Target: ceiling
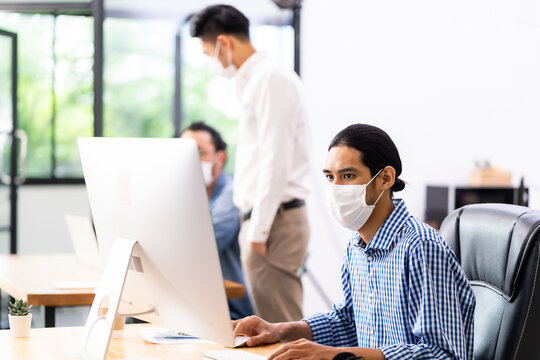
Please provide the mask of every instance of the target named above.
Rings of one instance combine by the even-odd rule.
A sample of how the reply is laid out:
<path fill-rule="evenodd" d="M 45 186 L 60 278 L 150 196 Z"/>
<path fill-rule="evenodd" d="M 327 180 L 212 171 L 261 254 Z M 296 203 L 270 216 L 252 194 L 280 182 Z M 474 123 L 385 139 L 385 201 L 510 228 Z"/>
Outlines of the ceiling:
<path fill-rule="evenodd" d="M 214 4 L 220 1 L 204 0 L 104 0 L 104 5 L 106 16 L 115 17 L 169 18 L 172 18 L 180 20 L 208 5 Z M 279 9 L 271 0 L 230 0 L 224 2 L 236 7 L 246 15 L 252 22 L 259 23 L 289 23 L 291 16 L 291 11 Z M 61 8 L 63 4 L 83 5 L 92 3 L 88 0 L 33 0 L 29 1 L 21 0 L 0 0 L 0 8 L 12 10 L 19 6 L 28 11 L 34 6 L 42 12 L 44 7 L 50 4 L 56 8 Z"/>

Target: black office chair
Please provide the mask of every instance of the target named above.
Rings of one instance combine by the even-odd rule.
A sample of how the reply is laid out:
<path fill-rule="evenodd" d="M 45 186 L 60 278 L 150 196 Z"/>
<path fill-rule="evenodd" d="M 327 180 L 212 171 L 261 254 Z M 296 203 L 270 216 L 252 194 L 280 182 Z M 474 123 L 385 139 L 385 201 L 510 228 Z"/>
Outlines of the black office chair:
<path fill-rule="evenodd" d="M 459 259 L 464 270 L 470 281 L 476 297 L 476 305 L 474 327 L 474 359 L 479 360 L 525 360 L 540 359 L 540 212 L 522 206 L 502 204 L 476 204 L 465 206 L 450 213 L 442 223 L 440 232 L 442 237 L 451 247 Z"/>

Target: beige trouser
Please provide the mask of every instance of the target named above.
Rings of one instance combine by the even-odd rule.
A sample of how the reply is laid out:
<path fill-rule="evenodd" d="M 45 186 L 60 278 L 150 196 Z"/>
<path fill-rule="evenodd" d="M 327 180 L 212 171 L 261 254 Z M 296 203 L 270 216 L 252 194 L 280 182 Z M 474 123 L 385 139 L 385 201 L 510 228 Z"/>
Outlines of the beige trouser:
<path fill-rule="evenodd" d="M 242 264 L 249 292 L 257 315 L 270 322 L 280 322 L 300 320 L 303 316 L 302 309 L 303 298 L 302 293 L 302 284 L 298 275 L 298 271 L 305 259 L 309 238 L 309 228 L 305 205 L 297 208 L 285 210 L 280 209 L 273 222 L 267 242 L 267 254 L 263 257 L 253 250 L 245 235 L 249 220 L 242 223 L 239 239 L 241 250 Z"/>

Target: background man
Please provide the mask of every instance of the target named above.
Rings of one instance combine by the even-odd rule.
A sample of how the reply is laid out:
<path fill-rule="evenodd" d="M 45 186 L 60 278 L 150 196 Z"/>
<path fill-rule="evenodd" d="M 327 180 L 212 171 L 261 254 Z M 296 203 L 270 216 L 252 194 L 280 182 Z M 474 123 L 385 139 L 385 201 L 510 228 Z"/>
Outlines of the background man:
<path fill-rule="evenodd" d="M 204 53 L 212 58 L 223 76 L 235 77 L 238 99 L 242 109 L 239 126 L 234 185 L 234 200 L 241 211 L 243 220 L 240 236 L 242 260 L 256 312 L 262 317 L 270 321 L 286 321 L 299 320 L 302 316 L 302 286 L 298 271 L 305 258 L 309 237 L 309 229 L 304 200 L 308 190 L 303 182 L 309 172 L 307 117 L 299 78 L 293 71 L 280 65 L 261 52 L 257 52 L 250 41 L 248 19 L 235 8 L 225 5 L 208 6 L 190 19 L 191 35 L 200 39 Z"/>
<path fill-rule="evenodd" d="M 240 262 L 240 251 L 238 241 L 238 235 L 240 227 L 239 213 L 233 202 L 232 195 L 232 181 L 229 176 L 222 172 L 226 159 L 226 144 L 218 132 L 211 127 L 201 122 L 191 124 L 182 134 L 182 138 L 190 138 L 196 141 L 199 148 L 204 177 L 210 202 L 210 209 L 218 248 L 222 271 L 224 278 L 233 281 L 244 284 L 244 279 Z M 246 297 L 241 299 L 229 299 L 229 306 L 232 318 L 236 319 L 253 314 L 253 310 L 249 298 L 246 292 Z"/>

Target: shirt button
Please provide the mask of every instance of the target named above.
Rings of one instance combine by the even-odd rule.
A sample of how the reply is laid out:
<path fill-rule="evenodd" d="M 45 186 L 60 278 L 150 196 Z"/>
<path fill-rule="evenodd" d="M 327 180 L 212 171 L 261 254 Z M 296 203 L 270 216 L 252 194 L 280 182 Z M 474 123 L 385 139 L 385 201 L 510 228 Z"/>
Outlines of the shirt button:
<path fill-rule="evenodd" d="M 374 295 L 373 291 L 372 293 L 371 291 L 369 294 L 370 297 L 373 297 Z"/>
<path fill-rule="evenodd" d="M 372 261 L 372 256 L 368 256 L 367 259 L 367 261 Z"/>
<path fill-rule="evenodd" d="M 375 334 L 374 333 L 374 330 L 372 330 L 374 329 L 370 330 L 371 335 Z"/>

